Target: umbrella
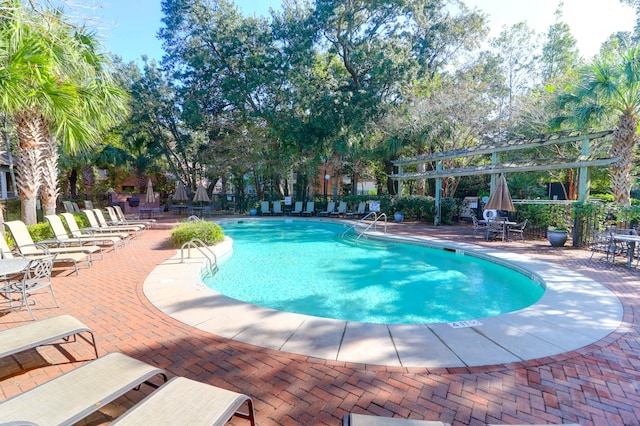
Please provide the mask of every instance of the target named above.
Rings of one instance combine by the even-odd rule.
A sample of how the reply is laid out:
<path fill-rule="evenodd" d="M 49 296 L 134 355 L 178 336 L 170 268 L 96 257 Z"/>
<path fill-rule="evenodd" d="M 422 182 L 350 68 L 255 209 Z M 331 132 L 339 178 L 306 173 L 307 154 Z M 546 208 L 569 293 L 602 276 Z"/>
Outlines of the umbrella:
<path fill-rule="evenodd" d="M 206 202 L 206 203 L 210 202 L 210 198 L 208 196 L 205 188 L 202 182 L 200 182 L 197 189 L 193 199 L 194 202 Z"/>
<path fill-rule="evenodd" d="M 172 198 L 172 200 L 177 201 L 187 201 L 188 199 L 184 185 L 182 181 L 178 181 L 176 185 L 176 190 Z"/>
<path fill-rule="evenodd" d="M 151 179 L 148 179 L 146 193 L 146 202 L 150 204 L 155 202 L 155 195 L 153 190 L 152 183 Z"/>
<path fill-rule="evenodd" d="M 505 176 L 503 173 L 498 181 L 495 189 L 484 207 L 485 209 L 489 209 L 505 211 L 513 211 L 515 210 L 508 188 Z"/>

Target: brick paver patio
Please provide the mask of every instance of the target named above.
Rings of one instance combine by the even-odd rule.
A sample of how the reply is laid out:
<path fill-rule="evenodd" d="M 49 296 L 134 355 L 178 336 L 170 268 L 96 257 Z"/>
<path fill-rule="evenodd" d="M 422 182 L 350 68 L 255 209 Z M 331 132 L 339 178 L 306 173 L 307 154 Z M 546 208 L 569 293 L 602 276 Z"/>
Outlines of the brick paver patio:
<path fill-rule="evenodd" d="M 545 241 L 498 243 L 471 237 L 471 228 L 441 227 L 405 223 L 391 227 L 390 232 L 434 236 L 491 245 L 566 266 L 600 282 L 616 292 L 624 306 L 623 323 L 615 333 L 588 347 L 558 356 L 520 363 L 477 368 L 439 369 L 387 367 L 350 364 L 289 354 L 236 342 L 202 332 L 164 315 L 147 301 L 142 291 L 143 280 L 155 266 L 176 252 L 165 247 L 174 219 L 165 219 L 156 228 L 149 231 L 122 250 L 108 253 L 91 268 L 81 270 L 78 277 L 64 269 L 54 277 L 54 288 L 62 308 L 56 309 L 46 294 L 39 296 L 36 314 L 39 319 L 69 312 L 95 330 L 100 354 L 118 351 L 166 369 L 170 374 L 188 377 L 250 395 L 255 403 L 258 425 L 339 425 L 344 412 L 355 412 L 404 418 L 439 420 L 457 425 L 480 425 L 488 423 L 579 423 L 583 425 L 640 425 L 640 336 L 638 330 L 640 273 L 637 269 L 627 270 L 622 261 L 614 266 L 589 261 L 590 252 L 569 247 L 554 249 Z M 0 398 L 5 399 L 70 370 L 91 357 L 93 348 L 81 341 L 26 352 L 0 360 Z M 134 390 L 83 422 L 93 425 L 108 423 L 151 390 L 143 386 L 141 393 Z M 29 322 L 28 313 L 16 311 L 0 315 L 0 330 Z M 230 424 L 243 425 L 246 421 L 235 419 Z"/>

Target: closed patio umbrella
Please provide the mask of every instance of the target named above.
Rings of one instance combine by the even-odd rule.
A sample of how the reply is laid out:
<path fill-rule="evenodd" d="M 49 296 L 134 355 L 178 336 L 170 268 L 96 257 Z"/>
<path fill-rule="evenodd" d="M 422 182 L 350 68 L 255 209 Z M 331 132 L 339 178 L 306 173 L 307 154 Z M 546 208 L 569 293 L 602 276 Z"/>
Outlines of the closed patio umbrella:
<path fill-rule="evenodd" d="M 188 199 L 186 191 L 184 185 L 182 181 L 178 181 L 176 185 L 176 190 L 172 198 L 173 201 L 187 201 Z"/>
<path fill-rule="evenodd" d="M 151 179 L 148 179 L 146 193 L 146 202 L 150 204 L 155 202 L 155 195 L 154 193 Z"/>
<path fill-rule="evenodd" d="M 505 176 L 503 173 L 498 181 L 495 189 L 484 207 L 486 210 L 490 209 L 494 210 L 507 211 L 513 211 L 515 210 L 508 188 Z"/>
<path fill-rule="evenodd" d="M 208 196 L 205 188 L 201 181 L 200 182 L 197 189 L 193 199 L 194 202 L 202 202 L 206 203 L 210 202 L 210 198 Z"/>

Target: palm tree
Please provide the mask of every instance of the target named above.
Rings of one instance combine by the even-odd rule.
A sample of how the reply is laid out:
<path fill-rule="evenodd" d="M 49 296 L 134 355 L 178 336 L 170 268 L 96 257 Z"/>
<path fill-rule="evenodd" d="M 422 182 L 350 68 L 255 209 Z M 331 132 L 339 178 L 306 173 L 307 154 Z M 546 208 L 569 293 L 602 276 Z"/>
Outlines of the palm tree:
<path fill-rule="evenodd" d="M 36 199 L 40 190 L 45 214 L 54 213 L 58 194 L 58 144 L 67 152 L 86 150 L 99 140 L 101 131 L 115 123 L 126 111 L 126 94 L 115 85 L 111 72 L 108 57 L 98 52 L 98 45 L 93 35 L 68 23 L 60 12 L 49 10 L 31 10 L 23 8 L 19 0 L 2 1 L 3 11 L 0 20 L 0 108 L 14 119 L 19 143 L 19 162 L 17 184 L 21 194 L 23 220 L 28 224 L 36 223 Z"/>
<path fill-rule="evenodd" d="M 610 166 L 610 179 L 615 201 L 623 205 L 630 205 L 630 192 L 632 185 L 631 173 L 634 159 L 634 148 L 638 140 L 637 134 L 639 121 L 640 103 L 640 45 L 618 54 L 605 54 L 583 69 L 579 84 L 574 91 L 560 96 L 560 107 L 571 105 L 571 115 L 556 119 L 562 121 L 568 119 L 580 127 L 610 119 L 613 113 L 617 118 L 614 128 L 610 156 L 619 160 Z"/>

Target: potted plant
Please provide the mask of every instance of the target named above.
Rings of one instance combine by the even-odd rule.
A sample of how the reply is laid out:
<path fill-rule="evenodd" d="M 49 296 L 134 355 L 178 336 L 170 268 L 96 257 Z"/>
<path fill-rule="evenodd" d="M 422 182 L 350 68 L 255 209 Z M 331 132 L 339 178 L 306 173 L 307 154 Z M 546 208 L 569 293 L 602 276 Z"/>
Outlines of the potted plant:
<path fill-rule="evenodd" d="M 404 217 L 404 213 L 400 211 L 396 211 L 394 214 L 394 218 L 395 222 L 399 223 L 403 221 Z"/>
<path fill-rule="evenodd" d="M 249 207 L 249 212 L 250 216 L 256 216 L 257 214 L 257 206 L 255 203 L 250 209 Z"/>
<path fill-rule="evenodd" d="M 549 227 L 547 231 L 547 237 L 552 247 L 560 247 L 564 246 L 568 238 L 568 229 L 561 227 Z"/>

